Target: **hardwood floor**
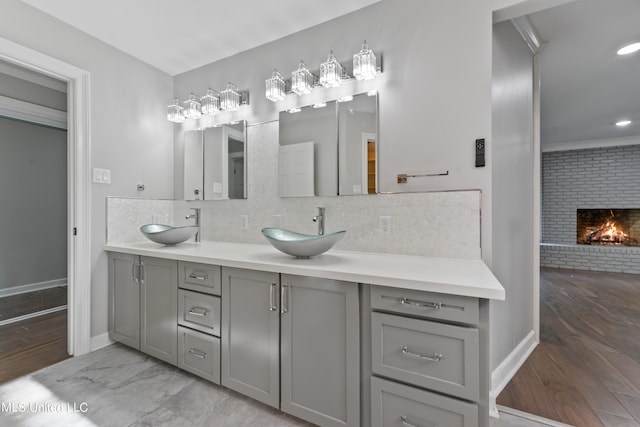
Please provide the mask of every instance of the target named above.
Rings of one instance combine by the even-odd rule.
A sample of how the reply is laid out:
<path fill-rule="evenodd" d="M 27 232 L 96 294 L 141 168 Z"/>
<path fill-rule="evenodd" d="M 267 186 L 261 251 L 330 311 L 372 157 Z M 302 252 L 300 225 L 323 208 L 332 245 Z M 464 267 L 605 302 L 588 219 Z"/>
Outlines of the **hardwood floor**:
<path fill-rule="evenodd" d="M 541 314 L 541 342 L 497 399 L 499 404 L 579 427 L 640 427 L 640 275 L 552 269 L 543 269 L 541 273 Z"/>
<path fill-rule="evenodd" d="M 66 359 L 70 357 L 67 353 L 67 309 L 6 324 L 0 325 L 0 383 L 6 382 Z M 67 287 L 57 287 L 27 293 L 0 298 L 0 321 L 4 321 L 35 312 L 67 305 Z"/>

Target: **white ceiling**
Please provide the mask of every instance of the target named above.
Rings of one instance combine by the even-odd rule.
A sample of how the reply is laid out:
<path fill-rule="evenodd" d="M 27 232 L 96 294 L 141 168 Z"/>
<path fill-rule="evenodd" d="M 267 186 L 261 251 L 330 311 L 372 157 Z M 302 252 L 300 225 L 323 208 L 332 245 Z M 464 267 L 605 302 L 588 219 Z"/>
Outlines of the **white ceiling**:
<path fill-rule="evenodd" d="M 640 52 L 625 57 L 615 54 L 619 47 L 634 41 L 640 41 L 640 0 L 576 0 L 567 4 L 528 15 L 544 40 L 549 41 L 541 54 L 541 138 L 544 147 L 562 142 L 617 138 L 640 135 Z M 632 124 L 624 128 L 616 127 L 615 123 L 623 119 L 634 120 Z"/>
<path fill-rule="evenodd" d="M 172 75 L 176 75 L 330 20 L 372 4 L 381 0 L 116 0 L 98 1 L 76 0 L 21 0 L 32 6 Z"/>

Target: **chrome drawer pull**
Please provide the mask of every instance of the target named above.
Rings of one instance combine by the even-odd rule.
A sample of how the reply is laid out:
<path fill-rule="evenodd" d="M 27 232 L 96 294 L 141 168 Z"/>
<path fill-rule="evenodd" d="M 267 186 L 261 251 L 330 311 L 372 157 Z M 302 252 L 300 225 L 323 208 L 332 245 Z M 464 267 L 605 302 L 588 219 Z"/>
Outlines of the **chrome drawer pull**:
<path fill-rule="evenodd" d="M 402 425 L 406 426 L 407 427 L 418 427 L 418 426 L 409 422 L 407 417 L 405 415 L 401 415 L 400 418 Z M 435 424 L 433 424 L 433 427 L 439 427 Z"/>
<path fill-rule="evenodd" d="M 204 359 L 207 357 L 207 353 L 193 348 L 192 348 L 188 350 L 190 351 L 188 352 L 199 358 Z"/>
<path fill-rule="evenodd" d="M 404 305 L 409 305 L 426 308 L 430 308 L 436 310 L 440 309 L 442 307 L 442 303 L 440 302 L 423 302 L 415 300 L 413 300 L 405 298 L 401 298 L 400 300 L 399 298 L 400 303 Z"/>
<path fill-rule="evenodd" d="M 208 279 L 208 275 L 206 274 L 198 275 L 200 274 L 195 273 L 191 273 L 189 276 L 189 278 L 199 280 L 204 281 Z"/>
<path fill-rule="evenodd" d="M 277 284 L 275 283 L 271 283 L 270 290 L 270 311 L 275 311 L 278 309 L 277 304 L 275 300 L 275 296 Z"/>
<path fill-rule="evenodd" d="M 206 316 L 209 311 L 207 308 L 201 307 L 191 307 L 188 312 L 189 314 L 197 316 Z"/>
<path fill-rule="evenodd" d="M 435 353 L 431 356 L 425 355 L 420 354 L 409 351 L 407 346 L 402 344 L 401 349 L 402 354 L 408 356 L 418 358 L 422 360 L 433 362 L 439 362 L 443 359 L 444 355 L 442 354 Z"/>

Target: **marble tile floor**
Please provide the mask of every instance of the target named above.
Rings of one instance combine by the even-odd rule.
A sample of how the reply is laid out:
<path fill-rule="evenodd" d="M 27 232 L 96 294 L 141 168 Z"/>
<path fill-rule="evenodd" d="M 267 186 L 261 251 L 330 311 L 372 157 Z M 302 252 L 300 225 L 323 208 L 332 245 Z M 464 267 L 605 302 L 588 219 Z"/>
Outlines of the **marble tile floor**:
<path fill-rule="evenodd" d="M 81 427 L 110 426 L 152 427 L 193 426 L 237 427 L 244 426 L 284 427 L 291 426 L 311 426 L 305 422 L 222 387 L 217 386 L 146 355 L 118 344 L 114 344 L 84 356 L 72 358 L 10 382 L 0 385 L 0 426 L 24 427 L 65 426 Z M 491 427 L 546 427 L 559 425 L 533 421 L 523 418 L 516 410 L 511 413 L 501 412 L 501 419 L 492 419 Z"/>

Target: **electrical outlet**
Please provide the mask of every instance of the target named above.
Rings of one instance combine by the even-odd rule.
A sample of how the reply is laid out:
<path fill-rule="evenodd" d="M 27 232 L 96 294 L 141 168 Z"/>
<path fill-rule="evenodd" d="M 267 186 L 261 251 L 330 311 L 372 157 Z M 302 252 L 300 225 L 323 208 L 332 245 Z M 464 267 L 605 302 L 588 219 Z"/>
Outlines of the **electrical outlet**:
<path fill-rule="evenodd" d="M 248 215 L 241 215 L 241 229 L 243 230 L 247 230 L 248 228 Z"/>
<path fill-rule="evenodd" d="M 390 216 L 380 216 L 379 219 L 380 229 L 383 233 L 387 235 L 391 234 L 391 221 L 392 217 Z"/>

